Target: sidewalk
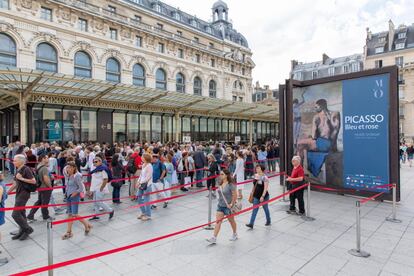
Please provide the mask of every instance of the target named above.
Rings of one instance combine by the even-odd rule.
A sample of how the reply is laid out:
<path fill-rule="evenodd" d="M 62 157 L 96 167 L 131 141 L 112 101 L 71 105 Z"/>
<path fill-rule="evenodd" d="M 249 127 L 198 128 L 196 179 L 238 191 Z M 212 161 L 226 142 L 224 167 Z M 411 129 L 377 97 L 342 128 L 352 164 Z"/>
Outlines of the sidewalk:
<path fill-rule="evenodd" d="M 254 230 L 247 230 L 244 224 L 248 222 L 250 212 L 237 217 L 239 240 L 235 242 L 228 241 L 231 235 L 230 225 L 225 221 L 216 246 L 209 246 L 204 239 L 212 235 L 212 231 L 198 230 L 157 242 L 93 260 L 59 269 L 55 271 L 55 275 L 221 275 L 319 275 L 414 275 L 414 187 L 413 183 L 414 169 L 404 166 L 401 170 L 402 201 L 398 206 L 397 218 L 404 220 L 399 224 L 386 222 L 384 218 L 391 214 L 391 203 L 369 202 L 362 207 L 362 249 L 372 254 L 366 259 L 352 256 L 346 252 L 355 247 L 355 198 L 317 192 L 312 192 L 312 216 L 317 219 L 312 222 L 306 222 L 299 217 L 285 214 L 288 203 L 278 202 L 271 205 L 272 227 L 265 227 L 264 212 L 259 211 Z M 61 237 L 67 229 L 65 225 L 54 226 L 54 261 L 59 262 L 115 248 L 205 223 L 207 219 L 207 203 L 206 192 L 171 201 L 167 209 L 163 209 L 161 205 L 153 214 L 153 220 L 145 223 L 136 219 L 139 210 L 121 211 L 133 203 L 127 200 L 119 206 L 115 206 L 115 218 L 109 222 L 106 216 L 102 216 L 99 222 L 95 222 L 90 236 L 84 237 L 80 222 L 74 224 L 74 238 L 62 242 Z M 6 224 L 1 228 L 2 240 L 0 248 L 10 259 L 9 263 L 1 268 L 1 276 L 47 265 L 46 224 L 40 219 L 31 226 L 36 230 L 27 241 L 12 241 L 8 232 L 17 229 L 8 211 Z M 271 180 L 271 198 L 282 193 L 278 177 Z M 92 206 L 81 205 L 80 214 L 85 215 L 92 213 Z M 247 184 L 243 192 L 246 198 L 252 186 Z M 127 188 L 123 187 L 122 195 L 126 196 Z M 12 196 L 6 206 L 12 206 Z M 245 201 L 243 207 L 251 206 Z M 217 202 L 213 201 L 213 212 Z M 35 202 L 36 194 L 30 201 Z M 56 219 L 64 219 L 63 214 Z M 60 190 L 54 193 L 61 194 Z"/>

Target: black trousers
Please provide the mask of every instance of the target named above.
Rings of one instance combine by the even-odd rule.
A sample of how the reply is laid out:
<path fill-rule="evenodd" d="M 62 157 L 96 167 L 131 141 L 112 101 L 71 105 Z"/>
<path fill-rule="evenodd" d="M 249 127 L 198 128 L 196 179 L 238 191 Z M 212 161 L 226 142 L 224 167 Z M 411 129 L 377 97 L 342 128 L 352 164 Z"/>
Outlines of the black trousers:
<path fill-rule="evenodd" d="M 303 214 L 305 213 L 304 200 L 303 198 L 304 194 L 304 189 L 301 189 L 289 195 L 290 201 L 290 210 L 292 211 L 296 210 L 295 206 L 295 202 L 296 198 L 298 200 L 299 210 L 300 213 Z"/>
<path fill-rule="evenodd" d="M 211 185 L 212 189 L 216 187 L 216 178 L 211 178 L 213 179 L 208 179 L 207 182 L 207 188 L 210 188 Z"/>
<path fill-rule="evenodd" d="M 42 191 L 38 192 L 38 199 L 34 204 L 34 206 L 47 205 L 49 204 L 52 193 L 52 190 L 48 190 L 46 191 Z M 47 219 L 49 218 L 49 214 L 48 207 L 42 207 L 41 210 L 43 219 Z M 38 210 L 40 208 L 32 208 L 28 216 L 28 218 L 29 218 L 33 219 L 35 214 Z"/>
<path fill-rule="evenodd" d="M 23 210 L 13 210 L 12 215 L 12 217 L 16 223 L 20 228 L 20 231 L 27 231 L 31 229 L 27 222 L 25 209 L 21 209 Z M 26 206 L 27 203 L 30 197 L 30 193 L 26 192 L 23 192 L 16 194 L 15 204 L 14 207 L 17 207 Z"/>

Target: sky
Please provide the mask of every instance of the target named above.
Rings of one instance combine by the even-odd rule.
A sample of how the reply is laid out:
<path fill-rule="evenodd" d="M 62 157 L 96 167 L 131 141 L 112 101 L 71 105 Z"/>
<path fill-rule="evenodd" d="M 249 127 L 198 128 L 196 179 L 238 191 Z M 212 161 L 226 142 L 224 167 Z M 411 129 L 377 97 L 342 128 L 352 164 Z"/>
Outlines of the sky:
<path fill-rule="evenodd" d="M 253 71 L 253 83 L 259 81 L 261 85 L 268 85 L 272 88 L 276 88 L 288 78 L 292 59 L 302 62 L 311 62 L 321 60 L 323 52 L 332 57 L 339 57 L 362 52 L 366 37 L 366 30 L 368 26 L 373 33 L 388 30 L 388 22 L 391 18 L 396 27 L 401 24 L 410 25 L 414 23 L 414 0 L 288 0 L 257 0 L 253 1 L 239 0 L 224 0 L 229 8 L 229 17 L 233 22 L 233 27 L 245 36 L 253 53 L 253 60 L 256 65 Z M 215 0 L 163 0 L 167 3 L 199 18 L 205 20 L 210 20 L 212 16 L 211 8 Z"/>

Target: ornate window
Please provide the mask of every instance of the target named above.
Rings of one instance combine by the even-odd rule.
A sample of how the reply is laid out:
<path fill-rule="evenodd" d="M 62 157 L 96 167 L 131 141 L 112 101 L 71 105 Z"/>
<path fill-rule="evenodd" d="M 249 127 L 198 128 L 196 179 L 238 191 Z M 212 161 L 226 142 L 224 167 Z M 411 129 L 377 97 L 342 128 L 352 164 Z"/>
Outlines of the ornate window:
<path fill-rule="evenodd" d="M 143 66 L 139 64 L 135 64 L 133 68 L 133 85 L 144 87 L 145 87 L 145 70 Z"/>
<path fill-rule="evenodd" d="M 121 78 L 120 63 L 114 58 L 109 58 L 106 63 L 106 80 L 112 82 L 119 83 Z"/>
<path fill-rule="evenodd" d="M 80 51 L 75 54 L 75 65 L 74 72 L 75 76 L 90 78 L 92 77 L 92 64 L 90 56 L 85 52 L 81 51 Z"/>
<path fill-rule="evenodd" d="M 1 65 L 12 66 L 16 66 L 16 45 L 13 39 L 7 35 L 2 33 L 0 33 L 0 63 Z"/>
<path fill-rule="evenodd" d="M 159 89 L 163 90 L 167 90 L 167 85 L 166 74 L 164 70 L 160 68 L 156 70 L 156 88 Z"/>
<path fill-rule="evenodd" d="M 193 88 L 194 95 L 200 95 L 201 97 L 202 93 L 202 81 L 199 77 L 195 77 L 194 79 Z"/>
<path fill-rule="evenodd" d="M 214 98 L 216 98 L 217 97 L 216 93 L 217 85 L 215 81 L 214 80 L 210 80 L 209 85 L 209 97 Z"/>
<path fill-rule="evenodd" d="M 176 91 L 178 92 L 185 93 L 185 78 L 183 74 L 182 73 L 178 73 L 176 76 Z"/>
<path fill-rule="evenodd" d="M 0 0 L 0 8 L 9 9 L 9 0 Z"/>
<path fill-rule="evenodd" d="M 59 71 L 57 69 L 58 62 L 57 57 L 57 53 L 54 47 L 47 43 L 41 43 L 37 46 L 36 57 L 36 69 L 46 71 L 55 72 Z"/>

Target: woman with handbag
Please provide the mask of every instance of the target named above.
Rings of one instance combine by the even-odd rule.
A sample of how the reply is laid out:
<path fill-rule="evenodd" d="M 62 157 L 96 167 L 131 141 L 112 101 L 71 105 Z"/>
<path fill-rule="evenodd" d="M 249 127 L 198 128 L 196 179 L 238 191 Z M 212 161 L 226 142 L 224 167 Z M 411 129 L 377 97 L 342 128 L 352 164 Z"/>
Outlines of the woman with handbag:
<path fill-rule="evenodd" d="M 268 177 L 264 174 L 265 168 L 264 164 L 259 164 L 255 166 L 256 172 L 254 179 L 254 186 L 251 193 L 248 201 L 254 205 L 257 205 L 261 203 L 269 200 L 269 195 L 268 191 L 269 185 L 269 181 Z M 253 229 L 255 220 L 258 212 L 259 206 L 253 209 L 250 221 L 246 226 L 251 229 Z M 270 226 L 271 224 L 270 214 L 267 202 L 266 204 L 262 205 L 264 211 L 266 216 L 266 222 L 265 226 Z"/>
<path fill-rule="evenodd" d="M 113 155 L 111 163 L 112 175 L 113 179 L 112 177 L 111 185 L 113 188 L 112 196 L 112 200 L 114 204 L 121 204 L 120 197 L 120 192 L 121 188 L 124 183 L 124 181 L 122 180 L 118 180 L 122 178 L 123 168 L 122 162 L 119 157 L 120 157 L 118 153 L 117 153 Z"/>
<path fill-rule="evenodd" d="M 153 167 L 151 162 L 152 160 L 152 156 L 146 152 L 142 157 L 143 162 L 142 169 L 141 173 L 137 182 L 136 188 L 138 192 L 137 193 L 137 198 L 138 202 L 141 206 L 140 205 L 141 215 L 137 217 L 143 221 L 147 221 L 151 219 L 151 207 L 148 203 L 150 200 L 150 194 L 149 194 L 152 190 L 152 185 Z"/>
<path fill-rule="evenodd" d="M 84 196 L 85 191 L 85 187 L 82 181 L 82 174 L 78 172 L 76 164 L 74 161 L 69 161 L 66 166 L 67 179 L 66 184 L 66 189 L 67 207 L 68 219 L 79 217 L 78 212 L 80 198 Z M 63 240 L 65 240 L 73 237 L 72 229 L 73 221 L 69 221 L 67 227 L 67 231 L 62 237 Z M 85 229 L 85 235 L 88 235 L 92 228 L 92 225 L 81 218 L 80 222 L 84 225 Z"/>
<path fill-rule="evenodd" d="M 216 244 L 218 235 L 220 231 L 223 218 L 241 210 L 241 206 L 237 202 L 237 189 L 231 174 L 229 170 L 225 169 L 221 171 L 219 179 L 220 183 L 219 192 L 218 191 L 219 196 L 217 208 L 216 219 L 216 224 L 214 230 L 214 236 L 206 240 L 211 244 Z M 233 234 L 229 241 L 235 241 L 238 239 L 236 222 L 234 216 L 227 218 L 233 230 Z"/>

